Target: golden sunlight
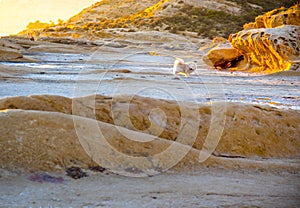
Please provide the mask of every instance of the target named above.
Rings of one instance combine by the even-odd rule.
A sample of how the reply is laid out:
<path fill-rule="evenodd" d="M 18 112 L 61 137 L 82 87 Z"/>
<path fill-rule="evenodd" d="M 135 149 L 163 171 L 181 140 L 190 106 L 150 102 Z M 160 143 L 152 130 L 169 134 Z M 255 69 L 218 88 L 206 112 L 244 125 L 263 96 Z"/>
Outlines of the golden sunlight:
<path fill-rule="evenodd" d="M 92 4 L 101 1 L 99 0 L 79 0 L 75 1 L 71 0 L 16 0 L 0 0 L 0 36 L 11 34 L 15 34 L 26 28 L 29 23 L 38 20 L 49 23 L 50 21 L 57 22 L 58 19 L 66 20 L 81 11 L 82 9 L 92 5 Z"/>

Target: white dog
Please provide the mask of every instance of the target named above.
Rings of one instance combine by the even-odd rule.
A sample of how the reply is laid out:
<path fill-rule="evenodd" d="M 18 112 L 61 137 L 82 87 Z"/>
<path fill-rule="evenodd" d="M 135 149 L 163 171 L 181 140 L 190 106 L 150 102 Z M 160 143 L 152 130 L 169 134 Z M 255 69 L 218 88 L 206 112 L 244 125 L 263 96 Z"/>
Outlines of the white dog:
<path fill-rule="evenodd" d="M 182 59 L 178 58 L 176 58 L 175 62 L 174 60 L 173 73 L 174 75 L 178 74 L 179 75 L 185 75 L 183 76 L 188 77 L 191 73 L 195 71 L 197 67 L 195 63 L 189 62 L 185 63 Z"/>

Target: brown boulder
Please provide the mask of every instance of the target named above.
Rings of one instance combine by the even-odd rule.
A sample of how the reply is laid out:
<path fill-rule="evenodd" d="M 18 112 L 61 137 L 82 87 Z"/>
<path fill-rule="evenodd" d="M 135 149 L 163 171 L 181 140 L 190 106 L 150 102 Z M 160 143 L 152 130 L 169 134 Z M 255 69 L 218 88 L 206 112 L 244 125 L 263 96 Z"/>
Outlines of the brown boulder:
<path fill-rule="evenodd" d="M 223 43 L 219 45 L 218 45 L 210 50 L 209 52 L 202 57 L 202 59 L 207 65 L 212 66 L 219 69 L 228 68 L 232 66 L 232 62 L 239 59 L 242 55 L 240 51 L 235 48 L 229 43 Z"/>

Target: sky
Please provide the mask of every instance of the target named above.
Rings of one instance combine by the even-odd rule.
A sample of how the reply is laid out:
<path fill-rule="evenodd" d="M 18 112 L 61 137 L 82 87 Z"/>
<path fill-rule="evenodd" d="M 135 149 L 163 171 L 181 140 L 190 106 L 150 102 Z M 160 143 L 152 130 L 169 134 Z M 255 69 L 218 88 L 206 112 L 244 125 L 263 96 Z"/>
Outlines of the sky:
<path fill-rule="evenodd" d="M 42 22 L 50 22 L 50 20 L 57 22 L 58 19 L 66 20 L 78 13 L 83 9 L 101 0 L 0 0 L 0 35 L 15 34 L 25 29 L 29 22 L 34 22 L 39 19 Z"/>

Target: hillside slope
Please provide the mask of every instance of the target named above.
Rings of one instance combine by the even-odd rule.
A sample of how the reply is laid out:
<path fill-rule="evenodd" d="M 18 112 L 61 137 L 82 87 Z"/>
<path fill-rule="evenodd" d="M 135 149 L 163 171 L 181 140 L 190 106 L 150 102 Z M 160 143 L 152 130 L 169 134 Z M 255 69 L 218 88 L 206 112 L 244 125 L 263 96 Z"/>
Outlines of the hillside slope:
<path fill-rule="evenodd" d="M 268 0 L 264 1 L 252 0 L 239 1 L 241 0 L 216 0 L 212 1 L 206 0 L 103 0 L 85 9 L 65 22 L 61 22 L 56 25 L 50 25 L 45 28 L 37 30 L 25 30 L 19 34 L 34 34 L 34 36 L 71 37 L 76 38 L 93 36 L 95 38 L 104 36 L 111 32 L 109 29 L 119 28 L 131 32 L 139 30 L 147 30 L 168 31 L 174 33 L 181 33 L 185 31 L 198 33 L 198 35 L 211 38 L 217 35 L 225 37 L 242 29 L 243 24 L 254 20 L 256 16 L 272 9 L 277 8 L 282 6 L 289 7 L 296 3 L 296 0 L 280 0 L 276 1 Z"/>

